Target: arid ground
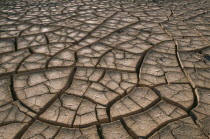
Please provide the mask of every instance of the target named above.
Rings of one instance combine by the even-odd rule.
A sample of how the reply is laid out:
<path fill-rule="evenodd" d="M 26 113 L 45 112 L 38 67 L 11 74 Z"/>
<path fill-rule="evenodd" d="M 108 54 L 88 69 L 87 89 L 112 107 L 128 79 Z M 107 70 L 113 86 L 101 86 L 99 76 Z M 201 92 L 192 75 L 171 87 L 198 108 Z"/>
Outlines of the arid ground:
<path fill-rule="evenodd" d="M 0 0 L 0 139 L 132 139 L 210 139 L 210 0 L 138 0 L 134 1 L 116 0 Z"/>

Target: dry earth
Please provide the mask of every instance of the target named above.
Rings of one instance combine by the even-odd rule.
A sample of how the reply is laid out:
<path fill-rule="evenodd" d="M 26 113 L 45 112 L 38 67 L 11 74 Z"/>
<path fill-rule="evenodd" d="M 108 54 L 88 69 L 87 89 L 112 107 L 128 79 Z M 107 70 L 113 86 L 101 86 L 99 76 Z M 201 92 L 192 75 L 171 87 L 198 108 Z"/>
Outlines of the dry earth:
<path fill-rule="evenodd" d="M 0 0 L 0 139 L 102 139 L 128 139 L 133 138 L 146 139 L 205 139 L 210 138 L 210 0 L 140 0 L 136 1 L 82 0 Z"/>

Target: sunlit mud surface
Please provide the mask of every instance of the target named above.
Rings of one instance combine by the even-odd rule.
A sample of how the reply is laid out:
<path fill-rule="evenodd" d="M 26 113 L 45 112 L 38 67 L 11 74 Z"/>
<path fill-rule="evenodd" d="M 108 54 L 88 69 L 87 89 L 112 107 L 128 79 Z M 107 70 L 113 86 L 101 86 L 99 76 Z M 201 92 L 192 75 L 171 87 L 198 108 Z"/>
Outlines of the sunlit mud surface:
<path fill-rule="evenodd" d="M 105 139 L 128 139 L 133 138 L 146 139 L 210 139 L 210 0 L 141 0 L 137 1 L 75 0 L 0 0 L 0 139 Z"/>

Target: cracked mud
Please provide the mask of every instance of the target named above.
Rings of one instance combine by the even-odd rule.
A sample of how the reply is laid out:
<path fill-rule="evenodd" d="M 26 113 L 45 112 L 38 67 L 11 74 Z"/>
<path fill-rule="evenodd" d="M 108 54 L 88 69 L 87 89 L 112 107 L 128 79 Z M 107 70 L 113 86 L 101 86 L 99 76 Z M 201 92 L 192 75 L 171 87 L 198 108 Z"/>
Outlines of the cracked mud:
<path fill-rule="evenodd" d="M 0 133 L 0 139 L 105 139 L 185 139 L 210 139 L 210 0 L 141 0 L 137 1 L 87 0 L 16 0 L 10 1 L 0 0 Z"/>

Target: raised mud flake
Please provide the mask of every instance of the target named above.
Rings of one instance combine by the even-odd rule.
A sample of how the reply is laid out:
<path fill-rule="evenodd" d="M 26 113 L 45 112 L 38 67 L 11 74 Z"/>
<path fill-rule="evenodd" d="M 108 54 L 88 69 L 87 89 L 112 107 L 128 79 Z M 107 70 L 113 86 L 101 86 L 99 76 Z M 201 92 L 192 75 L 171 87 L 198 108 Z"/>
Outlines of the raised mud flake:
<path fill-rule="evenodd" d="M 173 39 L 167 35 L 167 34 L 162 32 L 162 29 L 160 32 L 158 29 L 158 32 L 156 32 L 149 34 L 148 39 L 147 37 L 146 41 L 154 45 L 157 45 L 162 42 L 166 41 L 170 41 Z M 137 36 L 140 38 L 145 37 L 140 34 L 140 36 Z"/>
<path fill-rule="evenodd" d="M 23 35 L 27 35 L 38 34 L 42 33 L 49 32 L 59 29 L 61 27 L 52 26 L 48 26 L 38 25 L 34 25 L 30 27 L 25 30 L 20 34 Z"/>
<path fill-rule="evenodd" d="M 161 96 L 162 97 L 167 100 L 172 101 L 180 105 L 184 108 L 188 110 L 191 108 L 194 102 L 194 97 L 192 89 L 190 85 L 186 84 L 172 84 L 170 85 L 163 85 L 156 87 L 155 88 Z"/>
<path fill-rule="evenodd" d="M 187 83 L 188 81 L 181 69 L 177 60 L 175 53 L 175 49 L 171 47 L 170 46 L 169 44 L 165 43 L 164 43 L 157 46 L 156 45 L 156 49 L 149 51 L 146 56 L 143 62 L 142 67 L 140 70 L 140 83 L 143 84 L 152 86 L 157 84 L 170 83 Z M 165 44 L 165 47 L 168 47 L 168 53 L 157 52 L 156 50 L 159 48 L 162 49 L 164 46 Z M 174 43 L 171 40 L 170 44 L 175 47 Z"/>
<path fill-rule="evenodd" d="M 23 129 L 26 127 L 26 124 L 15 123 L 15 122 L 8 125 L 5 125 L 0 127 L 0 137 L 3 139 L 14 139 L 21 131 Z"/>
<path fill-rule="evenodd" d="M 130 15 L 128 12 L 117 12 L 115 15 L 106 22 L 104 24 L 105 27 L 114 28 L 115 30 L 129 25 L 133 23 L 134 23 L 138 22 L 138 18 L 131 16 Z"/>
<path fill-rule="evenodd" d="M 140 20 L 141 21 L 131 27 L 137 29 L 144 31 L 145 31 L 152 34 L 164 34 L 165 37 L 167 35 L 165 31 L 162 27 L 160 23 L 152 21 Z M 140 12 L 135 14 L 139 14 L 138 16 L 143 19 L 144 17 L 142 16 L 147 16 L 143 11 L 139 11 L 140 10 L 134 9 L 138 11 Z M 163 38 L 159 41 L 163 41 L 168 40 L 171 38 L 168 36 Z M 155 36 L 159 38 L 161 37 L 157 35 L 152 35 Z M 157 13 L 158 11 L 159 10 L 154 11 Z M 131 14 L 134 15 L 134 13 Z M 147 12 L 149 12 L 148 10 Z M 149 18 L 151 18 L 150 16 Z"/>
<path fill-rule="evenodd" d="M 176 54 L 176 50 L 175 43 L 172 41 L 165 41 L 161 42 L 157 45 L 158 46 L 151 49 L 154 50 L 156 52 L 162 53 L 175 55 Z"/>
<path fill-rule="evenodd" d="M 72 70 L 73 69 L 60 69 L 56 70 L 50 70 L 38 72 L 36 72 L 28 74 L 24 74 L 16 75 L 14 78 L 14 88 L 16 92 L 18 99 L 19 99 L 26 105 L 32 109 L 37 112 L 40 112 L 50 100 L 58 94 L 66 85 L 70 74 Z"/>
<path fill-rule="evenodd" d="M 62 128 L 56 136 L 55 139 L 79 139 L 83 138 L 88 139 L 100 139 L 99 135 L 98 135 L 96 126 L 90 126 L 92 127 L 84 128 Z"/>
<path fill-rule="evenodd" d="M 188 83 L 188 81 L 181 69 L 178 67 L 162 67 L 164 68 L 157 66 L 144 64 L 140 72 L 140 84 L 142 84 L 152 86 L 159 84 L 174 83 Z"/>
<path fill-rule="evenodd" d="M 210 53 L 210 49 L 205 49 L 204 51 L 198 52 L 179 52 L 179 57 L 180 55 L 181 62 L 184 68 L 210 68 L 210 62 L 209 57 Z"/>
<path fill-rule="evenodd" d="M 207 16 L 208 18 L 209 14 L 210 13 L 204 13 L 206 12 L 201 10 L 203 14 L 201 17 L 198 16 L 193 19 L 188 20 L 186 23 L 190 24 L 193 29 L 198 32 L 200 32 L 198 33 L 207 39 L 209 39 L 210 30 L 209 27 L 208 21 L 205 20 Z M 207 8 L 207 5 L 206 6 Z"/>
<path fill-rule="evenodd" d="M 90 10 L 89 11 L 89 12 L 79 11 L 77 12 L 81 14 L 76 15 L 78 16 L 72 17 L 72 19 L 78 22 L 80 22 L 84 24 L 93 24 L 98 25 L 102 23 L 105 19 L 105 17 L 99 16 L 98 16 L 95 14 L 92 13 L 97 13 L 97 12 Z M 88 7 L 87 5 L 83 5 L 84 7 Z M 82 6 L 80 7 L 81 9 L 82 11 Z M 112 13 L 113 15 L 113 10 Z M 111 16 L 110 14 L 109 16 Z M 88 11 L 87 9 L 86 10 Z"/>
<path fill-rule="evenodd" d="M 108 46 L 101 43 L 97 43 L 97 44 L 92 45 L 88 47 L 85 47 L 81 49 L 77 52 L 78 59 L 77 66 L 85 66 L 92 67 L 96 66 L 96 65 L 102 56 L 112 49 L 113 48 L 108 47 Z"/>
<path fill-rule="evenodd" d="M 173 122 L 162 128 L 157 132 L 148 139 L 172 139 L 176 138 L 181 139 L 206 139 L 206 137 L 200 129 L 193 121 L 190 117 L 186 117 L 188 118 L 181 119 L 177 121 Z"/>
<path fill-rule="evenodd" d="M 169 71 L 166 73 L 165 74 L 166 79 L 168 83 L 188 83 L 188 79 L 186 77 L 184 73 L 181 69 L 180 67 L 178 70 L 178 72 L 174 71 L 173 72 L 173 67 L 171 70 L 169 67 Z"/>
<path fill-rule="evenodd" d="M 24 60 L 18 70 L 19 71 L 25 71 L 37 69 L 44 69 L 46 65 L 47 61 L 50 57 L 43 54 L 34 54 L 30 55 L 27 59 Z"/>
<path fill-rule="evenodd" d="M 196 36 L 190 37 L 186 37 L 182 39 L 177 39 L 178 46 L 178 50 L 181 51 L 190 51 L 197 50 L 208 47 L 210 44 L 203 38 L 197 35 Z"/>
<path fill-rule="evenodd" d="M 104 70 L 102 69 L 86 68 L 78 67 L 74 77 L 76 79 L 78 79 L 90 81 L 98 81 L 101 77 L 103 74 Z"/>
<path fill-rule="evenodd" d="M 128 16 L 128 13 L 126 12 L 120 12 L 116 13 L 112 13 L 112 15 L 111 15 L 105 19 L 104 19 L 102 24 L 101 24 L 100 28 L 98 28 L 91 33 L 91 36 L 100 38 L 104 38 L 104 37 L 121 28 L 123 28 L 129 25 L 138 21 L 138 19 L 134 17 Z M 123 18 L 121 17 L 124 16 Z M 124 17 L 127 16 L 126 18 Z M 112 10 L 111 12 L 113 12 Z M 127 18 L 127 22 L 126 20 Z"/>
<path fill-rule="evenodd" d="M 174 54 L 163 53 L 157 52 L 153 50 L 149 52 L 147 56 L 147 57 L 144 62 L 148 64 L 156 65 L 158 64 L 162 66 L 171 66 L 175 67 L 179 65 L 178 64 L 175 54 L 175 51 Z M 161 48 L 164 46 L 160 45 L 158 46 L 161 46 L 156 48 Z M 170 44 L 174 46 L 174 44 L 172 43 Z"/>
<path fill-rule="evenodd" d="M 10 20 L 10 18 L 5 16 L 6 17 L 1 16 L 0 25 L 10 25 L 15 23 L 17 21 L 13 20 Z"/>
<path fill-rule="evenodd" d="M 104 39 L 103 43 L 104 41 L 106 44 L 110 44 L 110 42 L 114 43 L 114 44 L 118 42 L 119 43 L 123 41 L 129 40 L 139 33 L 139 31 L 132 29 L 132 30 L 129 28 L 125 28 L 125 27 L 137 22 L 137 19 L 136 21 L 132 20 L 134 21 L 125 22 L 121 20 L 125 19 L 126 21 L 126 18 L 119 19 L 119 18 L 115 20 L 113 17 L 112 18 L 106 21 L 103 25 L 103 26 L 98 29 L 91 34 L 92 36 L 96 37 L 100 36 L 98 37 L 102 38 L 108 35 L 117 30 L 118 30 L 117 32 L 105 39 Z M 119 31 L 123 29 L 123 33 L 122 33 Z M 115 17 L 117 15 L 116 13 Z M 122 14 L 121 12 L 120 14 Z M 111 46 L 113 46 L 112 44 Z M 128 19 L 129 21 L 129 18 Z"/>
<path fill-rule="evenodd" d="M 208 0 L 194 1 L 193 0 L 176 2 L 172 1 L 149 1 L 147 0 L 135 3 L 122 1 L 113 3 L 108 1 L 79 1 L 75 2 L 54 0 L 52 4 L 45 0 L 40 2 L 31 1 L 25 2 L 26 1 L 1 1 L 1 19 L 0 23 L 3 30 L 1 33 L 2 37 L 14 39 L 15 51 L 29 47 L 30 53 L 38 53 L 45 54 L 49 56 L 55 56 L 64 49 L 69 49 L 76 51 L 81 48 L 89 47 L 91 43 L 95 43 L 104 39 L 103 43 L 108 42 L 105 38 L 111 38 L 115 41 L 110 41 L 109 47 L 131 54 L 140 54 L 144 55 L 151 49 L 157 52 L 176 56 L 180 51 L 199 51 L 208 47 L 209 32 L 208 28 L 209 14 L 208 12 L 209 8 Z M 69 89 L 70 93 L 74 93 L 80 98 L 86 99 L 96 104 L 95 108 L 96 118 L 101 125 L 98 128 L 99 135 L 103 139 L 103 134 L 100 129 L 103 122 L 109 122 L 106 118 L 106 112 L 109 114 L 109 108 L 119 97 L 110 102 L 106 111 L 106 107 L 100 105 L 92 99 L 86 96 L 85 92 L 89 89 L 92 82 L 97 82 L 107 89 L 119 94 L 119 96 L 130 93 L 130 85 L 128 85 L 128 89 L 124 88 L 125 84 L 118 80 L 103 78 L 108 70 L 108 66 L 102 67 L 98 67 L 102 56 L 103 57 L 111 50 L 105 51 L 100 50 L 99 53 L 83 53 L 80 55 L 74 54 L 77 61 L 77 56 L 88 55 L 93 57 L 84 59 L 85 65 L 77 65 L 76 69 L 78 72 L 78 77 L 74 76 L 74 81 L 78 80 L 85 81 L 76 85 L 73 90 Z M 140 86 L 152 86 L 152 90 L 158 91 L 153 88 L 165 84 L 184 84 L 188 83 L 178 66 L 171 67 L 167 65 L 167 70 L 163 69 L 164 73 L 162 77 L 158 76 L 151 76 L 146 74 L 148 82 L 144 84 L 140 81 Z M 173 46 L 155 47 L 161 43 L 171 39 L 178 42 L 178 51 L 172 47 L 177 48 Z M 204 59 L 204 63 L 195 62 L 195 68 L 200 67 L 203 71 L 203 68 L 208 68 L 208 55 L 202 55 L 201 60 Z M 77 35 L 70 37 L 64 32 L 70 28 L 79 32 L 86 33 L 83 37 Z M 28 41 L 23 40 L 25 44 L 20 45 L 19 36 L 30 37 L 35 35 L 26 35 L 29 34 L 42 35 L 41 39 L 36 38 L 28 39 Z M 142 61 L 148 57 L 139 57 L 137 65 L 133 65 L 136 69 L 129 72 L 136 72 L 143 67 Z M 46 30 L 41 27 L 50 27 L 53 23 L 53 26 L 61 27 L 64 31 Z M 173 23 L 175 27 L 172 31 L 161 24 Z M 59 97 L 71 82 L 73 77 L 72 72 L 70 79 L 65 88 L 60 90 Z M 62 43 L 71 42 L 64 46 L 53 46 L 58 41 Z M 70 138 L 71 135 L 76 138 L 74 130 L 70 136 L 69 129 L 66 133 L 66 138 Z M 8 44 L 8 49 L 1 53 L 2 54 L 9 53 L 13 51 Z M 118 33 L 124 37 L 120 39 L 111 36 Z M 21 65 L 27 58 L 25 57 L 17 66 L 15 73 Z M 188 69 L 182 65 L 182 58 L 178 63 L 183 67 L 187 75 Z M 195 83 L 196 87 L 201 85 L 202 88 L 207 88 L 209 84 L 203 85 Z M 79 72 L 80 66 L 83 66 L 87 72 Z M 208 82 L 206 75 L 208 71 L 203 75 L 204 82 Z M 169 123 L 160 126 L 151 133 L 153 133 Z M 78 138 L 84 138 L 84 133 L 80 132 Z M 179 42 L 187 40 L 187 44 L 184 46 Z M 33 69 L 29 68 L 26 72 L 32 74 Z M 95 67 L 94 71 L 90 70 L 85 67 Z M 198 81 L 191 78 L 192 74 L 188 78 L 193 82 Z M 130 128 L 121 121 L 126 130 Z M 38 138 L 51 138 L 47 136 L 38 136 Z M 115 70 L 128 71 L 124 69 L 113 68 Z M 96 69 L 103 70 L 103 73 L 96 72 Z M 84 124 L 86 127 L 97 123 Z M 53 103 L 57 96 L 55 96 L 49 104 Z M 181 105 L 176 104 L 171 101 L 171 104 L 181 107 Z M 46 121 L 49 124 L 60 125 L 57 123 L 53 123 Z M 1 76 L 10 74 L 14 73 L 2 73 Z M 57 37 L 53 38 L 48 34 L 53 34 Z M 190 105 L 183 104 L 184 107 L 190 107 Z M 62 64 L 57 67 L 60 70 L 60 66 L 67 66 Z M 130 32 L 123 36 L 123 34 L 123 32 Z M 25 107 L 32 110 L 29 105 Z M 160 71 L 164 68 L 161 64 Z M 130 82 L 130 77 L 125 79 Z M 148 70 L 152 65 L 148 64 Z M 51 133 L 54 139 L 55 133 Z M 47 105 L 44 110 L 51 106 Z M 199 76 L 199 83 L 202 78 Z M 14 127 L 21 127 L 15 124 Z M 165 33 L 170 33 L 170 37 Z M 163 90 L 161 94 L 166 94 Z M 196 68 L 193 72 L 196 74 Z M 196 107 L 196 98 L 194 105 Z M 57 138 L 63 138 L 61 135 Z M 104 84 L 99 81 L 103 80 Z M 194 30 L 198 30 L 197 34 Z M 203 122 L 204 125 L 208 122 Z M 152 67 L 155 69 L 159 67 Z M 7 129 L 11 131 L 14 129 Z M 25 128 L 21 133 L 26 130 Z M 192 69 L 194 68 L 192 63 Z M 128 114 L 133 115 L 134 113 Z M 205 120 L 208 121 L 207 117 Z M 41 34 L 42 32 L 46 34 Z M 7 105 L 7 103 L 2 105 Z M 95 138 L 91 136 L 90 138 Z"/>
<path fill-rule="evenodd" d="M 73 123 L 74 118 L 78 108 L 82 100 L 82 98 L 76 97 L 72 95 L 69 95 L 65 94 L 61 96 L 61 98 L 56 100 L 40 117 L 42 119 L 46 120 L 50 122 L 57 123 L 60 125 L 65 125 L 71 127 Z"/>
<path fill-rule="evenodd" d="M 13 102 L 8 104 L 1 107 L 0 109 L 1 115 L 0 122 L 2 125 L 5 124 L 9 124 L 11 122 L 23 123 L 27 123 L 31 121 L 31 120 L 37 115 L 27 109 L 21 105 L 19 101 L 15 101 Z"/>
<path fill-rule="evenodd" d="M 68 49 L 67 49 L 65 50 L 64 50 L 58 54 L 53 57 L 49 62 L 48 67 L 56 67 L 63 66 L 61 67 L 66 66 L 71 66 L 75 63 L 75 59 L 74 52 Z"/>
<path fill-rule="evenodd" d="M 184 21 L 179 20 L 175 19 L 168 22 L 162 23 L 161 24 L 171 35 L 172 36 L 178 40 L 179 47 L 178 45 L 178 47 L 180 51 L 188 51 L 196 49 L 196 44 L 198 44 L 197 48 L 201 48 L 206 45 L 201 44 L 204 39 L 200 36 L 198 34 L 193 28 Z M 183 17 L 185 12 L 183 10 L 182 12 L 184 13 L 179 14 Z M 178 11 L 177 9 L 176 13 Z M 198 42 L 201 41 L 200 43 Z"/>
<path fill-rule="evenodd" d="M 64 29 L 57 30 L 53 32 L 47 33 L 46 34 L 48 38 L 50 43 L 55 42 L 72 42 L 70 43 L 78 41 L 87 35 L 87 33 L 85 32 L 71 29 L 63 28 Z"/>
<path fill-rule="evenodd" d="M 139 8 L 139 6 L 135 6 L 130 8 L 129 10 L 131 11 L 133 16 L 139 17 L 140 19 L 144 21 L 156 23 L 160 23 L 168 20 L 168 16 L 170 15 L 170 10 L 167 10 L 163 8 L 159 7 L 157 7 L 157 5 L 151 2 L 148 2 L 144 1 L 146 2 L 141 2 L 140 7 L 142 8 Z M 147 5 L 148 6 L 150 6 L 149 11 Z M 146 4 L 147 6 L 145 6 Z"/>
<path fill-rule="evenodd" d="M 98 122 L 96 112 L 96 104 L 92 103 L 92 102 L 85 99 L 83 99 L 83 101 L 81 103 L 76 115 L 74 123 L 74 125 L 72 126 L 77 127 L 81 127 L 89 125 L 97 124 Z"/>
<path fill-rule="evenodd" d="M 91 57 L 86 57 L 80 56 L 79 55 L 78 60 L 76 64 L 77 66 L 82 67 L 95 67 L 97 64 L 99 60 L 99 58 Z"/>
<path fill-rule="evenodd" d="M 33 119 L 36 115 L 28 110 L 24 107 L 20 105 L 18 101 L 11 103 L 1 107 L 0 110 L 0 135 L 2 139 L 12 139 L 16 137 L 18 138 L 18 136 L 20 133 L 20 132 L 24 131 L 27 126 L 29 126 L 29 123 L 32 122 L 32 117 Z"/>
<path fill-rule="evenodd" d="M 146 111 L 142 113 L 131 116 L 124 118 L 125 123 L 129 129 L 128 131 L 136 137 L 146 137 L 155 130 L 161 126 L 168 123 L 169 122 L 183 117 L 187 115 L 187 113 L 181 109 L 173 105 L 167 103 L 163 101 L 161 101 L 161 102 L 147 111 Z"/>
<path fill-rule="evenodd" d="M 144 52 L 152 47 L 153 46 L 147 43 L 145 43 L 145 41 L 139 39 L 135 39 L 127 42 L 125 42 L 117 46 L 116 47 L 116 48 L 127 51 L 133 53 L 139 54 L 140 53 L 144 53 Z"/>
<path fill-rule="evenodd" d="M 102 84 L 96 83 L 92 83 L 85 93 L 84 96 L 85 96 L 93 100 L 98 103 L 103 105 L 107 105 L 112 101 L 120 96 L 119 94 L 108 89 L 101 85 Z"/>
<path fill-rule="evenodd" d="M 186 69 L 187 73 L 190 78 L 191 82 L 193 86 L 194 87 L 198 87 L 196 86 L 200 87 L 209 88 L 210 84 L 210 70 L 208 69 Z"/>
<path fill-rule="evenodd" d="M 20 32 L 22 31 L 19 30 L 7 30 L 0 32 L 0 38 L 6 38 L 11 37 L 15 37 L 19 36 Z"/>
<path fill-rule="evenodd" d="M 204 133 L 209 137 L 210 137 L 210 101 L 209 103 L 210 95 L 210 90 L 197 88 L 196 90 L 195 90 L 198 97 L 198 103 L 197 108 L 196 106 L 194 110 L 193 108 L 193 111 L 197 118 L 197 122 L 201 128 Z"/>
<path fill-rule="evenodd" d="M 18 37 L 17 40 L 17 49 L 21 49 L 33 46 L 42 45 L 47 44 L 47 42 L 46 38 L 44 34 L 35 34 L 37 35 L 33 35 Z"/>
<path fill-rule="evenodd" d="M 140 32 L 139 30 L 128 27 L 129 28 L 124 28 L 118 31 L 102 40 L 103 43 L 107 45 L 111 46 L 115 48 L 121 48 L 124 50 L 130 51 L 133 52 L 132 49 L 125 48 L 123 49 L 123 45 L 121 44 L 127 43 L 130 42 L 134 42 L 132 41 L 137 39 L 137 35 L 141 33 Z M 148 34 L 147 34 L 148 36 L 150 35 Z M 120 46 L 122 45 L 122 47 Z M 146 35 L 145 36 L 146 38 Z"/>
<path fill-rule="evenodd" d="M 167 42 L 172 40 L 172 38 L 168 36 L 161 26 L 159 24 L 152 22 L 141 21 L 140 23 L 139 21 L 139 23 L 132 26 L 131 26 L 132 28 L 140 30 L 140 32 L 136 37 L 141 40 L 145 42 L 143 43 L 148 45 L 148 44 L 155 46 L 153 45 L 158 45 L 162 43 Z"/>
<path fill-rule="evenodd" d="M 65 42 L 72 43 L 76 41 L 74 39 L 70 37 L 58 35 L 60 34 L 58 32 L 57 34 L 53 32 L 48 32 L 50 33 L 46 33 L 46 36 L 50 39 L 48 39 L 50 43 L 63 42 Z"/>
<path fill-rule="evenodd" d="M 159 33 L 160 29 L 162 32 L 160 33 L 164 33 L 163 28 L 162 30 L 159 24 L 154 22 L 148 21 L 142 21 L 144 20 L 141 21 L 134 25 L 132 25 L 132 28 L 141 30 L 145 30 L 143 29 L 151 31 L 158 31 L 156 30 L 158 29 L 154 30 L 154 28 L 160 28 L 158 30 Z M 139 14 L 146 15 L 142 13 L 144 12 L 139 12 Z"/>
<path fill-rule="evenodd" d="M 120 94 L 123 95 L 127 93 L 134 87 L 137 82 L 137 77 L 136 73 L 130 73 L 115 71 L 108 70 L 107 72 L 106 70 L 105 76 L 100 80 L 100 84 L 101 83 L 107 87 L 108 88 L 115 91 Z"/>
<path fill-rule="evenodd" d="M 98 5 L 93 8 L 95 13 L 94 14 L 99 17 L 109 18 L 109 17 L 113 15 L 116 11 L 112 10 L 108 10 L 104 7 L 111 7 L 106 3 L 110 3 L 109 2 L 105 2 L 99 3 L 101 2 L 96 2 Z"/>
<path fill-rule="evenodd" d="M 25 58 L 30 55 L 29 51 L 27 50 L 20 50 L 20 51 L 8 53 L 0 55 L 0 74 L 8 73 L 9 72 L 15 72 L 20 62 Z"/>
<path fill-rule="evenodd" d="M 1 39 L 0 42 L 0 55 L 2 53 L 15 51 L 14 39 Z"/>
<path fill-rule="evenodd" d="M 74 79 L 71 85 L 65 92 L 68 94 L 70 94 L 78 96 L 83 96 L 84 94 L 91 84 L 91 82 L 87 81 L 80 80 Z"/>
<path fill-rule="evenodd" d="M 157 62 L 163 65 L 172 66 L 176 66 L 177 64 L 175 53 L 175 45 L 173 41 L 165 41 L 160 43 L 155 47 L 151 49 L 153 50 L 149 51 L 148 55 L 152 55 L 154 57 L 148 57 L 148 62 L 154 60 L 157 64 Z M 162 61 L 160 60 L 163 59 Z"/>
<path fill-rule="evenodd" d="M 96 43 L 98 44 L 94 44 L 88 47 L 85 47 L 79 50 L 77 53 L 78 56 L 95 57 L 99 57 L 101 56 L 108 51 L 112 49 L 106 45 L 102 43 Z"/>
<path fill-rule="evenodd" d="M 91 36 L 99 39 L 102 39 L 110 34 L 115 31 L 115 29 L 103 26 L 101 26 L 101 27 L 97 29 L 91 33 Z"/>
<path fill-rule="evenodd" d="M 167 36 L 169 35 L 165 33 L 161 33 L 157 32 L 158 33 L 155 33 L 149 36 L 148 40 L 147 41 L 151 43 L 156 45 L 162 42 L 167 41 L 171 41 L 172 40 L 171 37 Z"/>
<path fill-rule="evenodd" d="M 134 113 L 142 111 L 158 101 L 159 100 L 158 97 L 155 92 L 154 93 L 151 89 L 144 87 L 136 87 L 130 94 L 124 97 L 118 101 L 114 104 L 113 105 L 110 110 L 111 118 L 113 120 L 120 118 L 120 117 L 130 115 Z"/>
<path fill-rule="evenodd" d="M 53 43 L 45 45 L 40 45 L 33 47 L 31 47 L 32 51 L 35 53 L 39 53 L 48 55 L 52 56 L 58 53 L 64 49 L 66 48 L 70 49 L 75 50 L 79 49 L 80 47 L 76 45 L 72 45 L 72 43 Z"/>
<path fill-rule="evenodd" d="M 95 11 L 98 11 L 94 13 L 96 14 L 95 15 L 99 16 L 100 17 L 108 18 L 113 15 L 116 11 L 110 10 L 105 9 L 105 7 L 109 7 L 111 6 L 107 5 L 107 2 L 104 2 L 100 3 L 99 1 L 98 6 L 98 8 L 95 7 Z"/>
<path fill-rule="evenodd" d="M 61 13 L 59 14 L 55 14 L 55 13 L 50 16 L 50 18 L 52 21 L 51 23 L 54 23 L 56 21 L 60 21 L 75 15 L 77 15 L 73 12 L 69 12 L 69 13 L 62 15 Z M 62 9 L 65 7 L 61 6 L 60 6 L 54 10 L 55 12 L 60 8 L 61 11 L 60 12 L 65 9 Z M 43 19 L 49 20 L 49 18 L 48 18 L 45 16 L 44 18 L 40 17 L 43 21 Z M 77 7 L 76 4 L 75 6 Z"/>
<path fill-rule="evenodd" d="M 88 23 L 88 24 L 82 24 L 76 27 L 76 29 L 78 29 L 78 30 L 87 31 L 89 32 L 93 31 L 97 27 L 97 23 L 95 25 L 94 22 L 98 22 L 98 21 L 100 22 L 99 20 L 101 19 L 98 20 L 98 21 L 97 21 L 97 19 L 93 21 L 89 21 L 93 23 Z"/>
<path fill-rule="evenodd" d="M 0 106 L 2 106 L 8 103 L 13 101 L 13 100 L 10 87 L 11 83 L 9 76 L 5 77 L 1 77 L 0 80 Z"/>
<path fill-rule="evenodd" d="M 186 23 L 190 23 L 191 22 L 188 22 L 192 20 L 201 17 L 199 18 L 203 17 L 204 14 L 205 16 L 205 11 L 204 9 L 194 8 L 191 10 L 187 12 L 184 12 L 184 6 L 188 4 L 187 3 L 183 5 L 181 9 L 180 7 L 182 13 L 183 11 L 184 13 L 180 14 L 184 16 L 178 16 L 177 19 L 186 21 Z M 198 2 L 190 4 L 192 3 L 190 3 L 188 7 L 190 8 L 191 7 L 204 7 L 206 8 L 210 6 L 207 4 L 205 4 L 201 1 Z M 200 23 L 202 25 L 203 23 L 198 21 L 197 19 L 197 22 L 193 23 L 196 24 Z M 190 26 L 191 26 L 192 25 L 187 25 Z M 188 28 L 191 29 L 190 27 Z"/>
<path fill-rule="evenodd" d="M 140 82 L 138 83 L 143 84 L 153 86 L 157 84 L 162 84 L 164 83 L 165 85 L 166 81 L 166 78 L 164 77 L 164 73 L 160 67 L 156 66 L 148 65 L 144 64 L 140 70 Z"/>
<path fill-rule="evenodd" d="M 161 23 L 161 24 L 168 32 L 169 33 L 170 33 L 172 37 L 173 35 L 173 38 L 181 38 L 179 37 L 183 36 L 181 32 L 179 26 L 178 28 L 177 23 L 180 21 L 173 21 L 169 22 Z"/>
<path fill-rule="evenodd" d="M 50 24 L 53 25 L 63 27 L 67 27 L 74 28 L 78 26 L 84 24 L 81 22 L 71 18 L 66 18 L 68 19 L 64 19 L 59 21 L 59 20 L 53 23 Z"/>
<path fill-rule="evenodd" d="M 55 126 L 44 123 L 38 120 L 36 120 L 32 125 L 24 134 L 21 139 L 37 138 L 38 139 L 50 139 L 58 132 L 59 128 L 58 126 Z"/>
<path fill-rule="evenodd" d="M 30 14 L 29 16 L 29 14 L 22 18 L 21 20 L 24 21 L 28 22 L 32 24 L 36 24 L 40 25 L 38 24 L 42 25 L 44 24 L 48 24 L 55 21 L 53 19 L 52 20 L 53 16 L 45 16 L 47 15 L 43 16 L 38 16 L 34 17 L 34 16 L 39 13 L 37 13 L 38 11 L 33 10 L 36 8 L 32 8 L 31 7 L 30 12 L 33 12 L 33 14 Z"/>
<path fill-rule="evenodd" d="M 96 42 L 100 40 L 100 38 L 91 36 L 89 35 L 87 35 L 87 36 L 82 39 L 82 40 L 78 42 L 78 46 L 83 47 L 89 46 L 95 43 L 98 43 Z"/>
<path fill-rule="evenodd" d="M 109 123 L 105 124 L 102 124 L 101 126 L 102 132 L 102 136 L 103 134 L 104 139 L 120 139 L 118 138 L 123 139 L 132 139 L 132 138 L 127 132 L 124 128 L 120 121 L 116 121 L 114 122 Z"/>
<path fill-rule="evenodd" d="M 98 105 L 95 104 L 90 101 L 83 98 L 72 95 L 66 94 L 66 93 L 62 95 L 61 98 L 56 100 L 40 117 L 42 120 L 46 121 L 60 125 L 64 125 L 70 127 L 84 127 L 89 125 L 96 124 L 98 123 L 98 119 L 101 121 L 99 122 L 103 122 L 107 121 L 108 118 L 106 114 L 105 107 Z"/>
<path fill-rule="evenodd" d="M 137 55 L 122 51 L 116 50 L 112 50 L 112 51 L 108 53 L 104 56 L 101 59 L 97 67 L 107 68 L 110 69 L 114 69 L 128 71 L 135 71 L 136 69 L 136 67 L 140 58 L 141 58 L 141 55 Z"/>

